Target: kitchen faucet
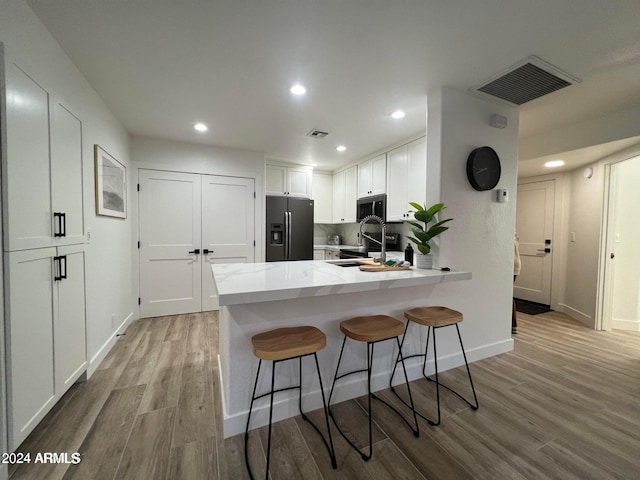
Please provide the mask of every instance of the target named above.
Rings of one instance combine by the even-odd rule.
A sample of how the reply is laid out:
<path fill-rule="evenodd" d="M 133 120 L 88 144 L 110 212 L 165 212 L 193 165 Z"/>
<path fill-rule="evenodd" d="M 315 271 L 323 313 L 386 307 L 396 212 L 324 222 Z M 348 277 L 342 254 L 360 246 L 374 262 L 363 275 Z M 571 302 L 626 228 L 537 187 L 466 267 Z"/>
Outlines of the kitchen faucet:
<path fill-rule="evenodd" d="M 381 254 L 379 258 L 374 261 L 384 264 L 386 261 L 386 229 L 385 222 L 379 217 L 375 215 L 369 215 L 364 218 L 360 223 L 359 236 L 359 246 L 362 246 L 362 241 L 363 237 L 367 238 L 368 240 L 373 241 L 381 245 Z M 367 234 L 362 231 L 364 224 L 370 220 L 376 220 L 381 226 L 381 240 L 379 241 Z"/>

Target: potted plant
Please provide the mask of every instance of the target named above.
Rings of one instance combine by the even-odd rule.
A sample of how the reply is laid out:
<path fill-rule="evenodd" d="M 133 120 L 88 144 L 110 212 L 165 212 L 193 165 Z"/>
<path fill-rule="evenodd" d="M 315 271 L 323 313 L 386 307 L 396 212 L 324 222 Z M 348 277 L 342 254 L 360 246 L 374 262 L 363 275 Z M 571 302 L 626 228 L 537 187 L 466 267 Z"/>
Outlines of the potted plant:
<path fill-rule="evenodd" d="M 412 207 L 416 209 L 414 213 L 414 217 L 416 221 L 408 220 L 404 221 L 412 226 L 411 230 L 414 236 L 408 236 L 408 239 L 415 244 L 419 252 L 416 256 L 416 266 L 419 268 L 432 268 L 433 262 L 433 258 L 430 252 L 431 248 L 430 242 L 433 238 L 447 230 L 449 226 L 442 226 L 453 219 L 438 220 L 436 215 L 447 207 L 442 203 L 435 204 L 428 208 L 414 202 L 409 202 Z M 430 222 L 434 224 L 429 226 Z"/>

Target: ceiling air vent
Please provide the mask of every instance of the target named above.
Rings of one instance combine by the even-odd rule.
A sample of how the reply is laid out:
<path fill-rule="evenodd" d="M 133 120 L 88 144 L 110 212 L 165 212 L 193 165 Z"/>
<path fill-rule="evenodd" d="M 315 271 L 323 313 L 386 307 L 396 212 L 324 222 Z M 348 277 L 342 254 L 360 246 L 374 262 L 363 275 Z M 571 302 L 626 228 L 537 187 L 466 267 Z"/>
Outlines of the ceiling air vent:
<path fill-rule="evenodd" d="M 327 136 L 328 132 L 323 131 L 315 129 L 313 129 L 306 135 L 309 137 L 317 139 L 321 139 Z"/>
<path fill-rule="evenodd" d="M 472 89 L 503 100 L 516 105 L 520 105 L 566 87 L 575 83 L 580 83 L 580 80 L 547 63 L 535 56 L 531 56 L 490 80 Z"/>

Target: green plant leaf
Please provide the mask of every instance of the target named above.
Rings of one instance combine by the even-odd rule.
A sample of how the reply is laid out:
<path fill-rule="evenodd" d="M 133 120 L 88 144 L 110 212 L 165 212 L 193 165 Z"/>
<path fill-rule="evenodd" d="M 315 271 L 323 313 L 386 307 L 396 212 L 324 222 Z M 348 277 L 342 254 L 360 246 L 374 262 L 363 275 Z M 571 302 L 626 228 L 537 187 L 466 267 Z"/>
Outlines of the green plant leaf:
<path fill-rule="evenodd" d="M 430 239 L 442 233 L 447 230 L 448 230 L 449 227 L 444 227 L 440 226 L 442 227 L 431 227 L 426 233 L 429 238 Z"/>
<path fill-rule="evenodd" d="M 429 222 L 431 218 L 427 213 L 427 211 L 423 210 L 421 210 L 414 213 L 414 218 L 417 220 L 424 222 L 425 224 Z"/>
<path fill-rule="evenodd" d="M 415 202 L 409 202 L 410 205 L 418 211 L 420 211 L 424 210 L 423 206 Z"/>
<path fill-rule="evenodd" d="M 413 229 L 412 227 L 412 231 L 417 238 L 421 240 L 420 241 L 425 243 L 428 242 L 431 237 L 421 228 L 414 227 Z"/>
<path fill-rule="evenodd" d="M 417 247 L 419 251 L 423 254 L 429 254 L 430 252 L 430 246 L 428 245 L 417 244 Z"/>
<path fill-rule="evenodd" d="M 409 224 L 413 226 L 422 230 L 424 230 L 424 228 L 422 224 L 413 221 L 407 220 L 405 220 L 405 223 Z"/>
<path fill-rule="evenodd" d="M 431 228 L 440 226 L 441 225 L 448 222 L 454 220 L 452 219 L 445 219 L 431 226 Z"/>
<path fill-rule="evenodd" d="M 441 211 L 446 208 L 444 204 L 442 203 L 437 203 L 439 204 L 435 204 L 428 209 L 426 211 L 428 215 L 432 217 L 437 213 Z"/>
<path fill-rule="evenodd" d="M 416 238 L 415 237 L 407 236 L 407 239 L 411 241 L 417 245 L 415 246 L 419 246 L 422 245 L 422 242 Z"/>

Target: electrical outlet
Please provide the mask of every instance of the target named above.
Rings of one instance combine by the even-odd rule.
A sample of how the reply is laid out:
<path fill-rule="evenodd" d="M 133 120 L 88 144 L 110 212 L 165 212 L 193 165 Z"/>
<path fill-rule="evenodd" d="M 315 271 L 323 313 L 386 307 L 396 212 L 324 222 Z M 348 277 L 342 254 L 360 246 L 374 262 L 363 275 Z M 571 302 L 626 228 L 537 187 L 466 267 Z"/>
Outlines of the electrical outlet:
<path fill-rule="evenodd" d="M 570 240 L 571 242 L 575 242 L 576 240 L 576 233 L 574 232 L 570 232 Z"/>
<path fill-rule="evenodd" d="M 117 328 L 116 319 L 116 315 L 114 312 L 111 317 L 111 326 L 112 330 L 116 329 Z"/>

